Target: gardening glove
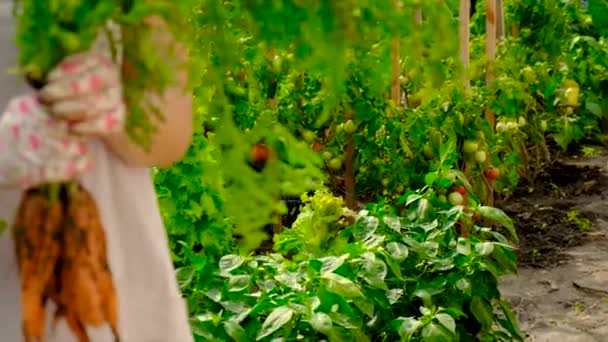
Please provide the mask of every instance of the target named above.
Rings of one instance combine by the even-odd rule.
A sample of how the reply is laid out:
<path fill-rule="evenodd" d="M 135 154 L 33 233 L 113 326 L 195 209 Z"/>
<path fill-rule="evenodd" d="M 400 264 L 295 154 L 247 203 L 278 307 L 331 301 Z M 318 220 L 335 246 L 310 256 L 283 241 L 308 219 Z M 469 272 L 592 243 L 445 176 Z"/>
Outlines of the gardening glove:
<path fill-rule="evenodd" d="M 89 150 L 89 145 L 84 137 L 77 136 L 69 133 L 68 123 L 51 117 L 45 111 L 39 100 L 34 95 L 15 97 L 10 103 L 0 118 L 0 187 L 19 187 L 25 189 L 42 184 L 68 181 L 91 169 L 92 165 L 92 159 Z"/>
<path fill-rule="evenodd" d="M 126 107 L 123 95 L 120 70 L 109 57 L 101 53 L 89 52 L 68 57 L 49 73 L 46 85 L 40 91 L 41 100 L 47 107 L 49 112 L 53 117 L 68 121 L 71 132 L 81 135 L 101 137 L 123 129 L 126 119 Z"/>

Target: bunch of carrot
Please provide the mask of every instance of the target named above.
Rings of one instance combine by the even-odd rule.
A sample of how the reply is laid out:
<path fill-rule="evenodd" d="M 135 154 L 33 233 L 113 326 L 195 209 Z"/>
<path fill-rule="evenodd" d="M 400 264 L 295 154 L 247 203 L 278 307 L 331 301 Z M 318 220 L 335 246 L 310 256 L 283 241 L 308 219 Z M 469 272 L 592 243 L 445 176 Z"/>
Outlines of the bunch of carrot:
<path fill-rule="evenodd" d="M 108 322 L 118 342 L 117 300 L 107 257 L 105 235 L 97 208 L 93 198 L 80 184 L 60 185 L 55 184 L 29 190 L 25 192 L 18 211 L 13 232 L 21 280 L 23 333 L 27 342 L 32 341 L 40 341 L 44 340 L 46 323 L 45 314 L 48 301 L 53 301 L 56 306 L 55 319 L 65 318 L 70 328 L 81 342 L 89 341 L 86 326 L 100 326 Z"/>

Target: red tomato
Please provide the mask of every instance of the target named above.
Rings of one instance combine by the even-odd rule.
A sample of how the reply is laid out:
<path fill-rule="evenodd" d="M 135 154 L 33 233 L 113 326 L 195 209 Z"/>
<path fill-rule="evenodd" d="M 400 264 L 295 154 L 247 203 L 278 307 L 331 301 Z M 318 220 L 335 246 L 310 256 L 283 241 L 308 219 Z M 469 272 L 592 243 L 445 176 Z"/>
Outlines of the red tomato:
<path fill-rule="evenodd" d="M 258 162 L 264 162 L 268 159 L 269 155 L 269 151 L 268 147 L 264 144 L 257 144 L 253 146 L 252 151 L 252 157 L 253 161 Z"/>
<path fill-rule="evenodd" d="M 321 144 L 317 142 L 316 142 L 312 144 L 312 149 L 316 152 L 320 152 L 321 148 Z"/>
<path fill-rule="evenodd" d="M 467 192 L 466 189 L 462 186 L 456 186 L 454 187 L 454 191 L 455 191 L 464 196 L 468 193 Z"/>
<path fill-rule="evenodd" d="M 484 172 L 485 177 L 489 180 L 495 180 L 498 178 L 500 174 L 500 170 L 497 168 L 494 168 L 486 170 Z"/>

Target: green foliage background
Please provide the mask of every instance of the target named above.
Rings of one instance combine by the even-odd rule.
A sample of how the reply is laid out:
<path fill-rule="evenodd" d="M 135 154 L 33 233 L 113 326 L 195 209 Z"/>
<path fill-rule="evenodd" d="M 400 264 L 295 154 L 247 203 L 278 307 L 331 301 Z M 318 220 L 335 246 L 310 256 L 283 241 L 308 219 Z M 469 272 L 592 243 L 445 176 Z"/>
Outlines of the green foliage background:
<path fill-rule="evenodd" d="M 470 210 L 487 214 L 492 222 L 510 223 L 499 210 L 480 206 L 477 196 L 488 190 L 483 171 L 496 166 L 502 173 L 492 189 L 507 194 L 523 179 L 529 180 L 562 149 L 569 149 L 584 141 L 602 143 L 605 106 L 607 46 L 590 16 L 575 3 L 546 1 L 505 1 L 507 38 L 499 44 L 494 86 L 485 86 L 485 2 L 479 2 L 471 24 L 471 94 L 463 91 L 458 53 L 458 1 L 404 1 L 397 9 L 393 1 L 200 1 L 193 14 L 196 33 L 191 56 L 201 75 L 201 85 L 196 92 L 198 116 L 196 140 L 187 157 L 172 169 L 157 171 L 156 181 L 174 251 L 179 279 L 191 309 L 194 334 L 200 339 L 270 340 L 273 336 L 309 340 L 327 338 L 338 341 L 346 330 L 362 342 L 375 335 L 388 340 L 440 340 L 447 338 L 495 340 L 513 340 L 520 336 L 514 316 L 495 288 L 497 277 L 515 270 L 515 261 L 507 239 L 475 223 L 471 239 L 458 238 L 450 223 L 470 220 Z M 343 128 L 345 113 L 354 113 L 357 190 L 361 199 L 378 201 L 353 224 L 343 222 L 349 213 L 334 210 L 333 197 L 322 192 L 309 203 L 294 226 L 275 237 L 275 254 L 260 256 L 246 254 L 264 238 L 260 228 L 282 209 L 278 197 L 322 189 L 322 181 L 335 193 L 341 193 L 342 169 L 329 169 L 329 160 L 342 157 L 348 135 Z M 402 104 L 389 101 L 391 38 L 400 40 Z M 250 168 L 250 146 L 263 140 L 277 154 L 261 173 Z M 466 185 L 471 208 L 462 211 L 444 201 L 453 184 Z M 385 289 L 379 279 L 366 279 L 360 268 L 368 262 L 381 268 L 379 259 L 387 268 Z M 380 239 L 374 242 L 353 240 L 353 231 L 376 220 L 382 221 L 372 235 Z M 489 158 L 481 164 L 462 151 L 464 140 L 475 141 Z M 581 91 L 575 106 L 564 106 L 569 80 L 574 80 Z M 409 228 L 397 236 L 383 228 L 392 225 L 399 211 Z M 489 106 L 499 120 L 494 132 L 483 116 Z M 330 274 L 318 270 L 330 260 L 341 262 Z M 434 247 L 437 242 L 446 254 L 427 254 L 421 246 Z M 384 253 L 393 253 L 400 260 L 404 250 L 410 251 L 404 262 L 396 262 Z M 411 284 L 423 278 L 431 281 L 422 288 Z M 467 176 L 459 171 L 467 162 L 473 165 Z M 424 14 L 422 24 L 414 20 L 417 8 Z M 315 141 L 323 147 L 319 154 L 309 148 Z M 469 294 L 462 285 L 469 281 L 473 286 Z M 417 198 L 409 189 L 424 189 Z M 359 318 L 366 315 L 371 322 L 366 326 Z M 448 298 L 458 298 L 458 302 L 444 302 Z M 509 34 L 518 29 L 518 38 Z M 477 254 L 468 254 L 471 245 Z"/>

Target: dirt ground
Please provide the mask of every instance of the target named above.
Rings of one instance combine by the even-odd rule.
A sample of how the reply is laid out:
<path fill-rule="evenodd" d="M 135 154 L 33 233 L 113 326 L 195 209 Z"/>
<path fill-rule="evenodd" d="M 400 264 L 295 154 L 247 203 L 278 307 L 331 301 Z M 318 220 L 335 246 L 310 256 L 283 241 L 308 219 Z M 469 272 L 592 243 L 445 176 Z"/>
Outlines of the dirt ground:
<path fill-rule="evenodd" d="M 510 200 L 501 206 L 516 222 L 520 238 L 518 255 L 520 267 L 519 275 L 506 277 L 502 280 L 501 289 L 503 296 L 513 304 L 528 341 L 541 342 L 575 342 L 608 341 L 608 154 L 599 157 L 566 159 L 547 170 L 547 174 L 538 179 L 531 192 L 524 188 Z"/>

